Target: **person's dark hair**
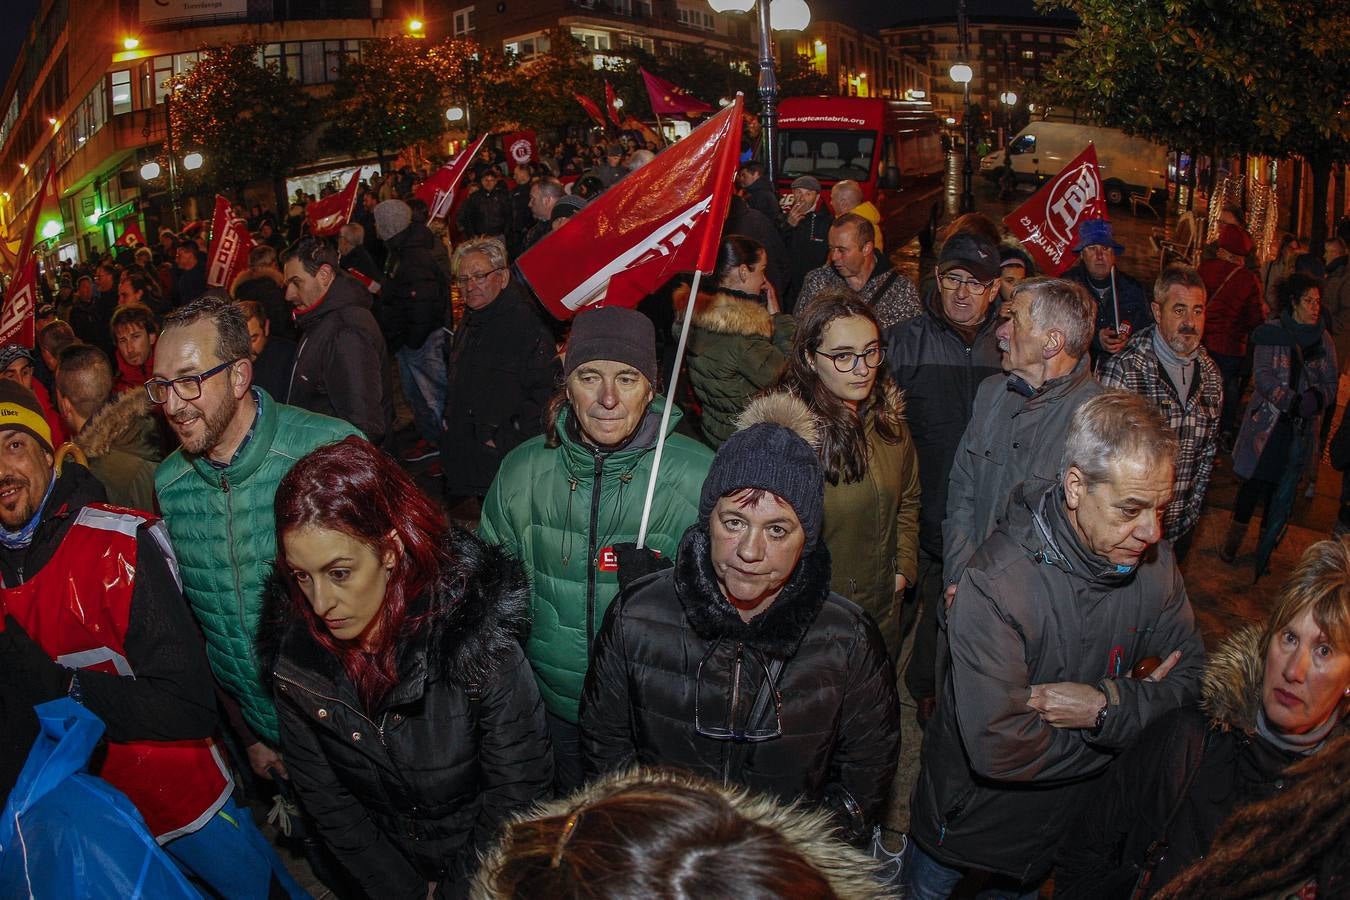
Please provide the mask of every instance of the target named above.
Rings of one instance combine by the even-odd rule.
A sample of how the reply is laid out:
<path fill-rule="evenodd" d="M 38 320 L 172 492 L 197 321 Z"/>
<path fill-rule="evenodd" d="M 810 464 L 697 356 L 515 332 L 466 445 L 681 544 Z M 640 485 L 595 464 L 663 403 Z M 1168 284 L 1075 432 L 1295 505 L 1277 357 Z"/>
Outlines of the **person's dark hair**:
<path fill-rule="evenodd" d="M 316 276 L 323 266 L 329 266 L 336 274 L 340 261 L 337 251 L 324 240 L 312 237 L 307 237 L 299 240 L 287 250 L 281 260 L 283 266 L 293 260 L 298 260 L 307 274 Z"/>
<path fill-rule="evenodd" d="M 407 204 L 411 213 L 412 221 L 425 223 L 429 219 L 430 210 L 426 201 L 416 196 L 411 196 L 405 201 Z"/>
<path fill-rule="evenodd" d="M 577 196 L 589 200 L 603 192 L 604 188 L 603 182 L 597 175 L 582 175 L 573 186 L 573 193 Z"/>
<path fill-rule="evenodd" d="M 209 321 L 216 330 L 217 338 L 215 352 L 220 362 L 250 358 L 250 343 L 246 321 L 242 312 L 224 292 L 218 289 L 211 289 L 200 297 L 176 309 L 165 317 L 161 325 L 161 333 L 167 333 L 173 329 L 187 327 L 202 321 Z"/>
<path fill-rule="evenodd" d="M 195 254 L 199 253 L 200 249 L 195 240 L 183 238 L 179 240 L 175 245 L 175 251 L 186 249 L 190 249 Z"/>
<path fill-rule="evenodd" d="M 1292 233 L 1286 232 L 1281 235 L 1275 260 L 1278 261 L 1282 260 L 1286 251 L 1290 244 L 1297 243 L 1299 238 Z"/>
<path fill-rule="evenodd" d="M 829 879 L 779 830 L 742 813 L 723 791 L 696 779 L 657 772 L 629 783 L 618 781 L 584 791 L 566 813 L 521 819 L 507 826 L 499 852 L 487 862 L 478 882 L 488 896 L 523 900 L 546 897 L 555 900 L 660 897 L 669 900 L 703 900 L 710 897 L 734 897 L 743 900 L 827 900 L 838 896 Z"/>
<path fill-rule="evenodd" d="M 96 266 L 96 271 L 101 272 L 106 272 L 113 277 L 115 282 L 119 274 L 119 268 L 113 261 L 105 261 Z"/>
<path fill-rule="evenodd" d="M 276 267 L 278 260 L 276 249 L 270 245 L 262 244 L 251 249 L 248 256 L 248 264 L 250 268 L 259 268 Z"/>
<path fill-rule="evenodd" d="M 146 295 L 156 300 L 161 298 L 161 286 L 158 280 L 149 273 L 141 269 L 128 269 L 124 276 L 133 291 L 140 292 L 144 301 Z"/>
<path fill-rule="evenodd" d="M 829 229 L 851 229 L 855 240 L 860 248 L 867 243 L 876 243 L 876 229 L 872 222 L 861 216 L 850 212 L 837 217 L 831 225 Z"/>
<path fill-rule="evenodd" d="M 750 237 L 732 234 L 724 236 L 721 242 L 715 265 L 715 281 L 719 284 L 728 277 L 733 270 L 740 266 L 754 266 L 767 252 L 761 243 Z"/>
<path fill-rule="evenodd" d="M 140 325 L 148 335 L 156 334 L 158 330 L 158 325 L 152 311 L 145 305 L 138 303 L 120 305 L 112 315 L 109 325 L 110 332 L 115 336 L 119 327 Z"/>
<path fill-rule="evenodd" d="M 81 417 L 87 420 L 105 403 L 112 394 L 113 382 L 113 371 L 107 356 L 98 348 L 87 344 L 75 343 L 68 346 L 60 352 L 55 377 L 56 389 L 74 408 Z"/>
<path fill-rule="evenodd" d="M 262 325 L 268 322 L 266 311 L 260 302 L 251 300 L 240 300 L 235 303 L 244 313 L 246 321 L 255 321 Z"/>
<path fill-rule="evenodd" d="M 763 164 L 757 161 L 752 160 L 745 163 L 741 164 L 740 169 L 741 172 L 762 176 L 765 170 Z"/>
<path fill-rule="evenodd" d="M 320 448 L 301 459 L 280 482 L 274 500 L 278 546 L 278 566 L 287 583 L 295 614 L 304 621 L 315 641 L 339 659 L 365 707 L 372 710 L 397 682 L 397 652 L 400 645 L 428 624 L 432 612 L 415 613 L 410 606 L 436 578 L 447 560 L 443 541 L 449 526 L 439 505 L 424 494 L 396 461 L 362 438 L 353 436 Z M 304 527 L 316 527 L 344 533 L 380 554 L 391 548 L 391 531 L 401 543 L 378 616 L 375 647 L 369 651 L 335 639 L 311 607 L 287 570 L 283 538 L 287 532 Z"/>
<path fill-rule="evenodd" d="M 777 384 L 801 397 L 820 422 L 820 455 L 825 475 L 831 484 L 858 482 L 867 470 L 870 454 L 867 439 L 867 426 L 872 425 L 884 442 L 895 444 L 903 438 L 904 424 L 898 391 L 894 389 L 889 368 L 883 361 L 869 395 L 853 410 L 831 392 L 811 367 L 812 360 L 817 366 L 834 364 L 815 354 L 821 347 L 825 329 L 836 320 L 855 316 L 865 319 L 876 327 L 879 341 L 882 333 L 872 309 L 851 290 L 839 288 L 822 291 L 796 313 L 797 329 L 788 363 Z"/>
<path fill-rule="evenodd" d="M 990 217 L 982 213 L 967 213 L 959 216 L 939 231 L 937 237 L 939 246 L 956 234 L 969 234 L 986 239 L 997 247 L 1001 243 L 1002 237 L 999 227 Z"/>
<path fill-rule="evenodd" d="M 56 319 L 45 325 L 37 335 L 37 343 L 41 350 L 54 357 L 58 357 L 64 349 L 78 341 L 71 325 L 64 320 Z"/>
<path fill-rule="evenodd" d="M 1282 313 L 1292 313 L 1303 294 L 1310 288 L 1317 288 L 1320 292 L 1322 288 L 1322 282 L 1306 273 L 1295 272 L 1284 279 L 1279 285 L 1276 291 L 1277 303 L 1277 312 Z"/>

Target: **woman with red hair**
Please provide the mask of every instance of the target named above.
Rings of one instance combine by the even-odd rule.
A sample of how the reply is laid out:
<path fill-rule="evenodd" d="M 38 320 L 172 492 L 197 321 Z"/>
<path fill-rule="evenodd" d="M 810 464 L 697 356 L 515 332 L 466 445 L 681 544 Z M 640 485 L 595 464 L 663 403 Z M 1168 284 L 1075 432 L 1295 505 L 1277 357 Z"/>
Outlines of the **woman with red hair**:
<path fill-rule="evenodd" d="M 276 494 L 279 584 L 264 614 L 259 640 L 273 676 L 285 763 L 304 805 L 332 850 L 370 897 L 464 897 L 479 858 L 505 819 L 546 795 L 553 779 L 552 755 L 541 698 L 521 647 L 528 631 L 529 587 L 520 563 L 462 530 L 448 528 L 443 513 L 393 460 L 362 438 L 351 437 L 306 455 L 283 479 Z"/>

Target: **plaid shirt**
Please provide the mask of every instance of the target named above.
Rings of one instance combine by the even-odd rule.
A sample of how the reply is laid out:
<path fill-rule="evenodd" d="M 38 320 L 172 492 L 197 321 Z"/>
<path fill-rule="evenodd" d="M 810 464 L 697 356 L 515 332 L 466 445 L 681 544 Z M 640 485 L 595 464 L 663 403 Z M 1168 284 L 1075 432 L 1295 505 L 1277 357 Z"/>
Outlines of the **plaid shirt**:
<path fill-rule="evenodd" d="M 1179 443 L 1173 496 L 1163 516 L 1164 538 L 1175 540 L 1190 531 L 1198 520 L 1213 467 L 1223 394 L 1222 377 L 1213 361 L 1202 347 L 1195 361 L 1199 374 L 1184 402 L 1179 398 L 1175 387 L 1166 375 L 1153 347 L 1154 326 L 1150 326 L 1135 333 L 1125 348 L 1104 362 L 1098 378 L 1105 387 L 1122 389 L 1141 395 L 1161 411 L 1168 425 L 1177 432 Z"/>

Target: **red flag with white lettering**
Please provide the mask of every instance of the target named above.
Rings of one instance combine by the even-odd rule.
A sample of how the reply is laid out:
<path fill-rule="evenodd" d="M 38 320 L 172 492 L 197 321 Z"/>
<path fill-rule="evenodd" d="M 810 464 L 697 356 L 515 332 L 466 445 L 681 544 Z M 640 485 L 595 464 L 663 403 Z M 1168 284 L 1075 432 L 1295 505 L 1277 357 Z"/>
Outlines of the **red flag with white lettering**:
<path fill-rule="evenodd" d="M 115 246 L 133 249 L 146 245 L 145 237 L 138 223 L 133 218 L 125 221 L 122 233 L 114 243 Z"/>
<path fill-rule="evenodd" d="M 248 255 L 254 247 L 254 243 L 245 223 L 234 216 L 229 200 L 217 194 L 214 212 L 210 247 L 207 259 L 206 282 L 209 287 L 228 287 L 239 273 L 248 267 Z"/>
<path fill-rule="evenodd" d="M 1081 223 L 1089 219 L 1107 219 L 1107 214 L 1094 145 L 1090 143 L 1080 154 L 1022 205 L 1002 220 L 1035 260 L 1039 269 L 1046 274 L 1058 276 L 1073 265 L 1079 255 L 1070 249 L 1075 242 Z"/>
<path fill-rule="evenodd" d="M 55 165 L 48 170 L 39 192 L 32 205 L 28 223 L 17 258 L 17 271 L 0 311 L 0 345 L 16 343 L 31 349 L 35 344 L 35 313 L 37 297 L 38 266 L 33 251 L 40 220 L 53 214 L 60 220 L 59 194 L 54 183 Z"/>
<path fill-rule="evenodd" d="M 731 195 L 740 142 L 742 97 L 646 165 L 623 178 L 572 217 L 571 221 L 530 248 L 517 262 L 518 271 L 552 315 L 564 320 L 589 305 L 612 305 L 632 307 L 679 272 L 711 270 L 715 263 L 721 230 Z"/>
<path fill-rule="evenodd" d="M 305 210 L 305 216 L 309 229 L 309 234 L 318 237 L 327 237 L 337 235 L 342 226 L 350 221 L 356 199 L 360 168 L 352 173 L 347 185 L 342 191 L 308 204 Z"/>
<path fill-rule="evenodd" d="M 465 149 L 420 185 L 414 188 L 414 195 L 426 202 L 429 210 L 429 222 L 445 216 L 451 207 L 455 192 L 469 166 L 488 137 L 486 132 L 476 143 Z"/>

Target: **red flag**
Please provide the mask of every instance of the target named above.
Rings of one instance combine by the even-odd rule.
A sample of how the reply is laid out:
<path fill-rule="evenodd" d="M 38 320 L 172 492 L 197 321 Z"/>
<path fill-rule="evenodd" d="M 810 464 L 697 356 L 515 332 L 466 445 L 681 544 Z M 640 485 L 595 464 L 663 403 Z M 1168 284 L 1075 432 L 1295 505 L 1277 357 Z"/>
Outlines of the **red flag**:
<path fill-rule="evenodd" d="M 356 199 L 360 168 L 351 175 L 347 185 L 342 191 L 308 204 L 305 210 L 305 216 L 311 236 L 326 237 L 336 235 L 342 226 L 350 221 Z"/>
<path fill-rule="evenodd" d="M 536 133 L 530 129 L 505 135 L 503 139 L 503 144 L 508 161 L 515 165 L 526 165 L 535 161 L 538 155 Z"/>
<path fill-rule="evenodd" d="M 661 137 L 652 131 L 650 127 L 631 116 L 627 116 L 620 125 L 626 131 L 633 131 L 641 134 L 644 140 L 655 144 L 659 146 L 663 143 Z"/>
<path fill-rule="evenodd" d="M 123 232 L 114 243 L 115 246 L 133 249 L 146 245 L 146 240 L 137 222 L 133 219 L 129 219 L 124 222 Z"/>
<path fill-rule="evenodd" d="M 248 255 L 255 245 L 245 223 L 234 216 L 229 201 L 217 194 L 213 219 L 210 248 L 207 259 L 206 282 L 209 287 L 228 287 L 239 273 L 248 267 Z"/>
<path fill-rule="evenodd" d="M 486 132 L 475 144 L 465 149 L 414 190 L 414 195 L 426 202 L 429 210 L 429 222 L 441 217 L 448 212 L 457 188 L 469 166 L 488 137 Z"/>
<path fill-rule="evenodd" d="M 695 98 L 684 89 L 652 74 L 643 69 L 639 69 L 648 93 L 653 112 L 658 115 L 671 114 L 697 115 L 712 112 L 712 106 Z"/>
<path fill-rule="evenodd" d="M 604 84 L 605 89 L 606 109 L 608 113 L 610 121 L 616 126 L 623 127 L 624 120 L 620 110 L 616 95 L 610 83 L 606 80 Z"/>
<path fill-rule="evenodd" d="M 607 129 L 607 124 L 600 110 L 593 101 L 583 95 L 575 94 L 575 99 L 581 104 L 588 114 L 596 123 L 602 129 Z"/>
<path fill-rule="evenodd" d="M 1056 176 L 1050 180 L 1027 201 L 1002 220 L 1033 257 L 1041 271 L 1057 277 L 1073 265 L 1079 255 L 1071 250 L 1082 222 L 1088 219 L 1107 219 L 1107 214 L 1094 145 L 1090 144 Z"/>
<path fill-rule="evenodd" d="M 26 264 L 35 244 L 42 222 L 53 218 L 61 225 L 61 214 L 59 204 L 59 196 L 54 180 L 55 165 L 49 168 L 38 194 L 34 201 L 25 236 L 18 255 L 18 262 L 21 269 Z M 43 235 L 44 241 L 47 236 Z"/>
<path fill-rule="evenodd" d="M 0 310 L 0 344 L 17 343 L 31 349 L 35 344 L 35 317 L 38 270 L 37 262 L 32 253 L 40 222 L 54 214 L 60 224 L 59 194 L 55 188 L 54 177 L 55 165 L 48 170 L 33 206 L 17 259 L 18 270 Z"/>
<path fill-rule="evenodd" d="M 712 270 L 731 193 L 740 141 L 742 98 L 646 165 L 623 178 L 576 214 L 568 225 L 544 238 L 521 256 L 516 265 L 523 278 L 553 315 L 564 320 L 584 307 L 603 304 L 631 307 L 680 271 Z"/>

